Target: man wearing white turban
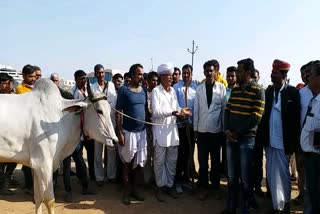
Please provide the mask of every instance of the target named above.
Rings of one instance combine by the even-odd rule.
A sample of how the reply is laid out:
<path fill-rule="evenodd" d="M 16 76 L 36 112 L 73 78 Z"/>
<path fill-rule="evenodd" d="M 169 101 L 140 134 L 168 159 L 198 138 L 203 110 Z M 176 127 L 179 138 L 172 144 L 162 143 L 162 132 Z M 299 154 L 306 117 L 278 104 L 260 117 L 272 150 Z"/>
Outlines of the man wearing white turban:
<path fill-rule="evenodd" d="M 191 116 L 190 109 L 186 108 L 182 109 L 178 107 L 178 103 L 175 91 L 171 86 L 172 80 L 173 67 L 172 63 L 166 63 L 160 65 L 157 70 L 159 75 L 161 84 L 154 88 L 151 96 L 152 118 L 153 123 L 160 124 L 163 125 L 153 125 L 153 132 L 154 154 L 154 166 L 156 185 L 157 185 L 156 196 L 157 200 L 161 202 L 165 201 L 164 189 L 173 198 L 178 198 L 173 187 L 177 161 L 179 140 L 178 131 L 176 121 L 176 117 L 182 117 L 187 115 Z"/>

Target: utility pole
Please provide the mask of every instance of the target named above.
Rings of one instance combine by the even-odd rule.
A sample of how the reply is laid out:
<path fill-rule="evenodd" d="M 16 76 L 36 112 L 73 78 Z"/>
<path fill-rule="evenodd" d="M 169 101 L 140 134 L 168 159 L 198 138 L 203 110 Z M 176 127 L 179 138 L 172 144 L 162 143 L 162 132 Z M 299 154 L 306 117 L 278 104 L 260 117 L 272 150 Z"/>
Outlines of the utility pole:
<path fill-rule="evenodd" d="M 195 47 L 195 43 L 193 39 L 192 44 L 192 51 L 190 51 L 189 47 L 187 50 L 192 56 L 192 64 L 191 64 L 193 68 L 194 56 L 194 55 L 198 49 L 198 46 Z"/>
<path fill-rule="evenodd" d="M 153 57 L 151 57 L 150 60 L 151 67 L 150 71 L 154 71 L 153 68 Z"/>

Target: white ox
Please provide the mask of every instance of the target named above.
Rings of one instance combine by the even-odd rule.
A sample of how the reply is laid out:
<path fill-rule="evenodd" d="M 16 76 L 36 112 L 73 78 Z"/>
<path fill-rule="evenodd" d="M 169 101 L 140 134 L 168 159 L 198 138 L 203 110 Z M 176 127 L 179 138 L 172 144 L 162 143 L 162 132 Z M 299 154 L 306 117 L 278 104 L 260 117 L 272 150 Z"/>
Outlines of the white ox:
<path fill-rule="evenodd" d="M 33 91 L 20 95 L 0 95 L 0 162 L 16 162 L 33 168 L 34 188 L 34 196 L 37 214 L 42 214 L 42 201 L 46 205 L 49 214 L 53 214 L 55 201 L 54 197 L 52 176 L 54 171 L 58 168 L 60 162 L 74 151 L 77 145 L 80 141 L 81 126 L 84 134 L 102 143 L 108 143 L 107 139 L 112 139 L 118 141 L 113 128 L 110 117 L 111 108 L 103 96 L 93 97 L 90 87 L 88 87 L 89 99 L 85 101 L 73 100 L 67 100 L 62 98 L 58 89 L 54 83 L 49 80 L 42 79 L 37 82 Z"/>

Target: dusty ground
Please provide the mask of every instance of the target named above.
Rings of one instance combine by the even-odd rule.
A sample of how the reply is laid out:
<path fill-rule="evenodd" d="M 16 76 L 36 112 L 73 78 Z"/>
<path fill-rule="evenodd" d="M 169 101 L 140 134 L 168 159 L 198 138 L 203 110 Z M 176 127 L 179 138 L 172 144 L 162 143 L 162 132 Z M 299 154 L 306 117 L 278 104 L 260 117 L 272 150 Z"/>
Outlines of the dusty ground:
<path fill-rule="evenodd" d="M 55 209 L 57 214 L 100 214 L 104 213 L 109 214 L 143 214 L 164 214 L 210 214 L 218 213 L 224 208 L 226 196 L 226 185 L 225 178 L 222 182 L 223 188 L 218 192 L 210 191 L 208 200 L 203 202 L 196 199 L 194 195 L 190 190 L 181 195 L 179 199 L 174 199 L 168 198 L 167 202 L 163 203 L 159 203 L 154 196 L 154 191 L 155 187 L 151 185 L 146 186 L 145 196 L 146 200 L 142 203 L 137 203 L 126 206 L 121 203 L 121 193 L 119 185 L 106 183 L 103 187 L 97 188 L 95 183 L 90 184 L 96 188 L 99 194 L 95 195 L 81 195 L 81 188 L 76 177 L 72 177 L 72 183 L 74 203 L 65 203 L 63 199 L 64 195 L 64 191 L 62 178 L 60 175 L 58 182 L 58 186 L 56 192 L 56 204 Z M 21 188 L 17 188 L 14 195 L 8 196 L 0 196 L 0 214 L 25 214 L 34 213 L 34 206 L 31 196 L 25 194 Z M 253 210 L 252 213 L 271 213 L 271 203 L 270 199 L 262 198 L 257 198 L 259 203 L 260 208 L 257 210 Z M 15 171 L 15 176 L 19 181 L 22 187 L 23 183 L 23 174 L 20 169 Z M 302 207 L 292 206 L 292 213 L 302 213 Z M 295 181 L 293 185 L 292 197 L 294 198 L 297 194 L 297 189 Z M 44 204 L 43 206 L 44 213 L 47 213 Z M 217 199 L 217 195 L 222 196 L 222 199 Z"/>

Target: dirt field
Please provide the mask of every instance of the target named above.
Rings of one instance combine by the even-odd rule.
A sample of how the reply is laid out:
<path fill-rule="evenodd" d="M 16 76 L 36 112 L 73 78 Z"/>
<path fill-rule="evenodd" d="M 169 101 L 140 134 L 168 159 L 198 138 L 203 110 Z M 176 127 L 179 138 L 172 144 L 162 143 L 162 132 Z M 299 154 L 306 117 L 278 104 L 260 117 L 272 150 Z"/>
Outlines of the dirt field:
<path fill-rule="evenodd" d="M 145 201 L 142 203 L 136 203 L 126 206 L 121 203 L 121 191 L 119 185 L 106 183 L 103 187 L 97 188 L 94 182 L 90 184 L 96 188 L 99 194 L 95 195 L 81 195 L 81 187 L 78 180 L 74 175 L 72 178 L 73 198 L 74 199 L 73 203 L 65 203 L 63 199 L 65 192 L 63 186 L 62 176 L 59 176 L 58 185 L 56 191 L 56 204 L 55 209 L 57 214 L 100 214 L 104 213 L 109 214 L 178 214 L 212 214 L 219 213 L 224 207 L 227 193 L 226 188 L 226 181 L 225 179 L 221 182 L 223 186 L 219 192 L 209 191 L 209 198 L 203 202 L 196 199 L 192 191 L 187 191 L 182 194 L 179 199 L 175 199 L 167 198 L 167 201 L 163 203 L 158 202 L 154 196 L 155 187 L 151 185 L 147 185 L 145 188 Z M 34 213 L 34 206 L 31 196 L 25 194 L 20 187 L 15 190 L 15 194 L 10 196 L 0 196 L 0 214 L 30 214 Z M 252 213 L 262 213 L 269 214 L 272 210 L 271 199 L 257 198 L 259 205 L 259 209 L 255 210 L 252 210 Z M 21 170 L 15 170 L 15 176 L 23 187 L 23 174 Z M 298 207 L 292 206 L 292 213 L 302 213 L 302 207 Z M 294 181 L 293 186 L 292 196 L 293 198 L 297 195 L 296 184 Z M 44 204 L 43 206 L 44 213 L 47 213 Z M 223 199 L 219 199 L 218 194 Z"/>

